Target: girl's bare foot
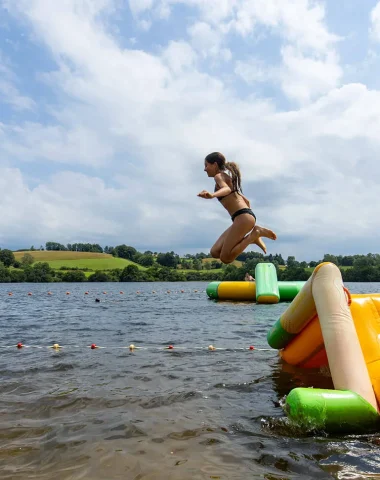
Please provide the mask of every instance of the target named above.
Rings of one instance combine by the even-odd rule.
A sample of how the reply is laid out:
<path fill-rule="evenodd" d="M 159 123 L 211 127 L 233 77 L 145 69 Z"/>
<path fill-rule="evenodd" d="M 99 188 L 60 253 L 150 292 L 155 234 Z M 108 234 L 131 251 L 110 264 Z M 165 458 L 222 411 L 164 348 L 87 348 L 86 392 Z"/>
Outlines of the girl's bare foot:
<path fill-rule="evenodd" d="M 259 237 L 252 243 L 256 244 L 259 248 L 261 248 L 265 255 L 266 253 L 266 246 L 261 237 Z"/>
<path fill-rule="evenodd" d="M 263 237 L 275 240 L 277 239 L 277 235 L 271 230 L 264 227 L 263 227 L 256 225 L 253 230 L 251 234 L 257 235 L 260 237 Z M 255 232 L 256 230 L 256 234 Z"/>
<path fill-rule="evenodd" d="M 277 237 L 275 233 L 272 230 L 256 225 L 250 234 L 249 233 L 250 239 L 250 243 L 258 245 L 263 251 L 266 255 L 266 246 L 262 239 L 259 237 L 271 238 L 269 239 L 275 240 Z"/>

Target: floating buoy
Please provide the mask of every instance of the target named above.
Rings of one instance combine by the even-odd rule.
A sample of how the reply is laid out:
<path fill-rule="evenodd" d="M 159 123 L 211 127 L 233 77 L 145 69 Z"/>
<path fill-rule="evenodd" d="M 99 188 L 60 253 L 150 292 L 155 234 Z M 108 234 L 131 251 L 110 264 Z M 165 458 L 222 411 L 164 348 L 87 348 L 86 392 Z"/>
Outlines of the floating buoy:
<path fill-rule="evenodd" d="M 166 348 L 169 349 L 174 349 L 174 346 L 172 345 L 170 345 Z"/>
<path fill-rule="evenodd" d="M 131 344 L 129 347 L 130 352 L 131 351 L 134 351 L 135 347 L 135 345 Z"/>
<path fill-rule="evenodd" d="M 52 295 L 52 294 L 49 290 L 48 295 Z"/>
<path fill-rule="evenodd" d="M 208 349 L 211 351 L 217 350 L 216 349 L 213 345 L 209 345 Z"/>
<path fill-rule="evenodd" d="M 20 349 L 24 346 L 20 341 L 17 345 L 17 348 Z"/>
<path fill-rule="evenodd" d="M 103 291 L 103 294 L 107 294 L 107 292 Z"/>
<path fill-rule="evenodd" d="M 140 291 L 136 291 L 136 294 L 140 294 Z"/>
<path fill-rule="evenodd" d="M 172 292 L 170 291 L 169 289 L 167 292 L 168 294 Z"/>
<path fill-rule="evenodd" d="M 70 295 L 70 292 L 66 292 L 66 295 Z"/>
<path fill-rule="evenodd" d="M 93 349 L 94 349 L 98 348 L 96 344 L 91 344 L 90 348 Z"/>
<path fill-rule="evenodd" d="M 184 290 L 181 290 L 181 293 L 184 293 Z"/>
<path fill-rule="evenodd" d="M 153 294 L 157 293 L 155 292 L 157 291 L 152 291 Z"/>
<path fill-rule="evenodd" d="M 120 291 L 120 294 L 124 294 L 124 292 L 122 291 Z"/>
<path fill-rule="evenodd" d="M 55 349 L 56 350 L 57 350 L 62 347 L 57 343 L 56 343 L 54 344 L 53 344 L 51 348 Z"/>
<path fill-rule="evenodd" d="M 14 294 L 11 292 L 9 292 L 8 295 L 11 296 Z"/>
<path fill-rule="evenodd" d="M 90 292 L 85 292 L 85 295 L 88 295 L 89 293 Z"/>
<path fill-rule="evenodd" d="M 249 350 L 254 350 L 254 346 L 250 345 L 252 346 L 249 346 Z"/>
<path fill-rule="evenodd" d="M 199 292 L 197 291 L 199 290 L 194 290 L 195 293 Z"/>
<path fill-rule="evenodd" d="M 28 296 L 32 296 L 32 293 L 30 292 L 28 292 Z"/>

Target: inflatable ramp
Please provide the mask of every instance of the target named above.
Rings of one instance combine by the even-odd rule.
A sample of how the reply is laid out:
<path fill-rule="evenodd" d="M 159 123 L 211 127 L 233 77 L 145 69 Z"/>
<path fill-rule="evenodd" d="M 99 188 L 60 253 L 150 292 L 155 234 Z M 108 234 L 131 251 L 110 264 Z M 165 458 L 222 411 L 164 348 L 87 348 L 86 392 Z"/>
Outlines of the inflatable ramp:
<path fill-rule="evenodd" d="M 280 350 L 280 355 L 286 363 L 306 368 L 329 367 L 335 390 L 304 388 L 293 389 L 287 397 L 285 409 L 289 417 L 305 427 L 313 427 L 327 431 L 352 432 L 372 430 L 379 427 L 380 375 L 380 294 L 352 295 L 344 288 L 340 270 L 332 263 L 323 263 L 317 267 L 298 295 L 268 333 L 268 343 L 272 347 Z"/>

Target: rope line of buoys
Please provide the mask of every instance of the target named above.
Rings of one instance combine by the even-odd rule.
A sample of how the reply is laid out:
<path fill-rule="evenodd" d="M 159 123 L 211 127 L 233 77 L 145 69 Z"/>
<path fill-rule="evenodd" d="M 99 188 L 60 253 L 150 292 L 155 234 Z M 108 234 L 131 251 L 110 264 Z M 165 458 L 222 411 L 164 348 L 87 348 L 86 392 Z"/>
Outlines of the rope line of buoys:
<path fill-rule="evenodd" d="M 194 290 L 186 292 L 186 291 L 182 289 L 178 291 L 167 290 L 167 291 L 163 293 L 169 294 L 172 293 L 197 293 L 200 291 L 198 290 Z M 136 295 L 153 294 L 161 293 L 154 290 L 150 292 L 142 291 L 130 292 L 130 295 L 131 294 L 135 293 Z M 109 294 L 110 295 L 117 294 L 112 292 L 109 293 L 103 290 L 102 294 L 105 295 Z M 14 292 L 8 292 L 7 296 L 14 296 Z M 48 296 L 54 295 L 54 293 L 48 290 L 47 295 L 50 295 Z M 30 296 L 31 296 L 35 295 L 31 292 L 29 292 L 25 295 Z M 66 290 L 65 295 L 71 295 L 71 291 L 67 291 Z M 90 293 L 89 291 L 85 291 L 83 295 L 89 295 Z M 118 294 L 122 295 L 126 294 L 125 293 L 124 291 L 120 291 Z M 100 293 L 95 293 L 98 294 Z"/>
<path fill-rule="evenodd" d="M 57 350 L 75 348 L 88 348 L 93 350 L 98 349 L 128 349 L 132 352 L 139 350 L 167 350 L 171 351 L 180 350 L 198 350 L 221 351 L 263 351 L 272 351 L 272 348 L 258 348 L 251 345 L 244 347 L 217 347 L 211 344 L 206 347 L 202 346 L 175 346 L 171 344 L 166 346 L 139 346 L 132 344 L 128 346 L 101 346 L 94 343 L 87 345 L 60 345 L 58 342 L 48 346 L 34 345 L 28 345 L 20 342 L 15 345 L 6 345 L 4 346 L 0 345 L 0 348 L 6 349 L 15 348 L 19 349 L 30 348 L 45 349 L 45 348 Z"/>

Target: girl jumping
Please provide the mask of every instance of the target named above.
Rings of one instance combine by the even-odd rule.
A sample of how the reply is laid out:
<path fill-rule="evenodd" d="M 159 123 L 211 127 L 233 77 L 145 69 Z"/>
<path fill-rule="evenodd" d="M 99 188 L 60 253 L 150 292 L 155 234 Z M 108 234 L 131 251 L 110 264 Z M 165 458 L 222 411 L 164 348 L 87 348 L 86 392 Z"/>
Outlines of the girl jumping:
<path fill-rule="evenodd" d="M 205 199 L 217 198 L 230 215 L 233 223 L 218 239 L 212 247 L 210 252 L 212 257 L 220 259 L 223 263 L 227 264 L 233 262 L 239 254 L 245 250 L 249 244 L 257 244 L 266 254 L 266 246 L 261 237 L 276 240 L 276 235 L 272 230 L 256 225 L 256 217 L 250 208 L 250 202 L 243 194 L 241 187 L 241 174 L 238 165 L 232 162 L 227 162 L 224 156 L 217 151 L 206 156 L 204 164 L 204 170 L 208 176 L 214 178 L 215 182 L 214 194 L 204 190 L 197 195 Z"/>

